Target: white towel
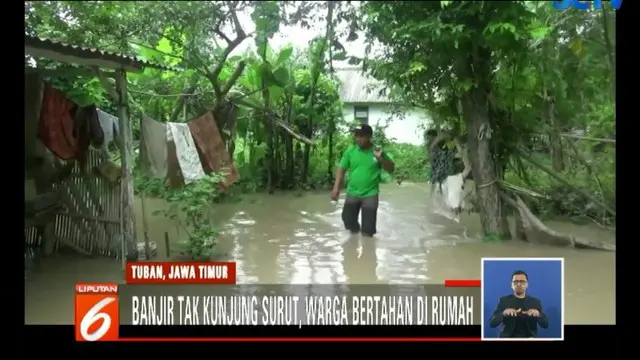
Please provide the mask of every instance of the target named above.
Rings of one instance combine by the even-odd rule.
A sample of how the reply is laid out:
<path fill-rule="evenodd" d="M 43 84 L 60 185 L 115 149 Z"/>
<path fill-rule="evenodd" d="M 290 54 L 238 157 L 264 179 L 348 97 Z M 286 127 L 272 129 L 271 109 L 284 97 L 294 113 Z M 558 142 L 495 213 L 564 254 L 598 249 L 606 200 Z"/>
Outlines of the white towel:
<path fill-rule="evenodd" d="M 104 136 L 103 147 L 107 148 L 108 144 L 115 140 L 117 136 L 119 131 L 118 118 L 114 116 L 99 109 L 97 109 L 97 113 L 99 122 Z"/>
<path fill-rule="evenodd" d="M 175 145 L 178 161 L 185 183 L 189 183 L 200 179 L 205 176 L 201 161 L 194 141 L 187 123 L 167 123 L 167 136 L 168 140 L 173 140 Z"/>

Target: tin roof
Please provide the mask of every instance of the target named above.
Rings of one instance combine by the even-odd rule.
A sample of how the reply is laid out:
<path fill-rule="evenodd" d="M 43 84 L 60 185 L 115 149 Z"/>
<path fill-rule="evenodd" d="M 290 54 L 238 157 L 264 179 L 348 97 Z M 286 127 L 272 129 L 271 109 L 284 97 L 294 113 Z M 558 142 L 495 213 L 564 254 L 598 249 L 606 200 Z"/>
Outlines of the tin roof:
<path fill-rule="evenodd" d="M 391 103 L 390 99 L 382 93 L 385 87 L 384 83 L 381 82 L 364 73 L 360 67 L 344 67 L 342 68 L 335 68 L 335 75 L 338 77 L 342 84 L 340 91 L 341 100 L 345 103 Z"/>
<path fill-rule="evenodd" d="M 136 57 L 75 45 L 67 44 L 62 42 L 30 36 L 25 34 L 25 54 L 37 57 L 42 57 L 63 62 L 83 65 L 88 66 L 97 66 L 101 68 L 118 69 L 123 69 L 130 72 L 139 72 L 148 67 L 164 70 L 180 71 L 180 69 L 155 63 L 140 59 Z"/>

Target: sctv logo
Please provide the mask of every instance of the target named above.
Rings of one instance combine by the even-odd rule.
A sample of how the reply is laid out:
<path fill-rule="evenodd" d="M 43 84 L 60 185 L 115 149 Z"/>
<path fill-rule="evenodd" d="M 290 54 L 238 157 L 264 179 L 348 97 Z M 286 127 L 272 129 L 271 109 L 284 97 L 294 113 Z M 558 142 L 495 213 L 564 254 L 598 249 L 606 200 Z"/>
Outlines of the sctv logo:
<path fill-rule="evenodd" d="M 592 2 L 595 9 L 602 9 L 602 0 L 587 1 L 569 0 L 563 0 L 561 1 L 554 1 L 553 5 L 555 9 L 565 10 L 572 7 L 578 10 L 586 10 L 590 9 Z M 616 10 L 619 10 L 623 0 L 611 0 L 609 2 L 612 8 Z"/>

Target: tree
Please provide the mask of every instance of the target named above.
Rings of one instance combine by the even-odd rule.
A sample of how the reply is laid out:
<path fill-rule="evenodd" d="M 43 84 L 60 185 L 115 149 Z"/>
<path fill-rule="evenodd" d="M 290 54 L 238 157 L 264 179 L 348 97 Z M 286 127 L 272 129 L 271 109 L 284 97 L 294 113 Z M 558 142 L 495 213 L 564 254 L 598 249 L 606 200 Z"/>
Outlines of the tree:
<path fill-rule="evenodd" d="M 595 13 L 553 12 L 547 4 L 517 1 L 452 2 L 448 1 L 419 3 L 398 1 L 394 2 L 365 2 L 360 9 L 359 27 L 365 32 L 370 48 L 382 48 L 375 54 L 371 52 L 362 65 L 374 76 L 387 82 L 400 101 L 430 109 L 437 122 L 466 135 L 480 214 L 486 236 L 508 236 L 508 231 L 501 187 L 509 167 L 515 169 L 525 183 L 529 182 L 526 170 L 522 172 L 524 152 L 550 152 L 555 173 L 565 171 L 565 153 L 562 139 L 564 133 L 582 127 L 579 113 L 583 113 L 585 97 L 601 100 L 601 94 L 586 95 L 585 90 L 597 83 L 610 90 L 612 77 L 599 73 L 608 67 L 586 62 L 598 53 L 605 55 L 606 64 L 611 64 L 611 13 L 604 9 L 601 23 L 597 24 Z M 570 190 L 599 207 L 608 208 L 603 202 L 572 186 Z M 605 44 L 602 48 L 596 46 L 587 54 L 584 49 L 586 40 Z M 611 96 L 601 104 L 610 106 Z M 588 116 L 596 115 L 592 110 L 587 110 Z M 537 144 L 545 144 L 541 150 Z"/>
<path fill-rule="evenodd" d="M 398 102 L 398 114 L 409 105 L 428 110 L 437 125 L 466 137 L 483 228 L 488 237 L 507 235 L 505 201 L 514 205 L 514 194 L 526 194 L 526 204 L 539 216 L 564 215 L 596 221 L 606 226 L 615 221 L 615 171 L 611 144 L 615 144 L 615 13 L 608 8 L 597 11 L 557 11 L 548 3 L 515 1 L 453 2 L 364 2 L 359 6 L 350 2 L 298 2 L 276 1 L 254 2 L 25 2 L 25 33 L 65 42 L 131 55 L 184 69 L 178 72 L 162 72 L 151 69 L 128 76 L 132 119 L 147 114 L 161 121 L 185 122 L 213 109 L 216 121 L 242 178 L 232 191 L 281 190 L 319 188 L 331 183 L 335 161 L 353 139 L 339 128 L 344 122 L 339 94 L 340 83 L 333 74 L 333 61 L 348 60 L 387 84 L 388 94 Z M 78 69 L 37 59 L 37 68 L 54 69 L 61 75 L 47 78 L 79 103 L 97 103 L 102 109 L 113 111 L 113 105 L 97 81 L 72 75 Z M 424 148 L 395 142 L 382 134 L 376 141 L 383 143 L 395 160 L 401 180 L 426 180 Z M 268 41 L 286 25 L 309 27 L 313 18 L 321 20 L 316 37 L 306 49 L 272 49 Z M 364 60 L 349 56 L 338 38 L 353 40 L 363 31 L 369 51 Z M 168 193 L 163 184 L 137 175 L 136 189 L 164 196 Z M 255 49 L 233 57 L 232 53 L 243 41 L 255 43 Z M 242 14 L 251 16 L 255 30 L 239 21 Z M 135 147 L 139 139 L 139 122 L 133 122 Z"/>

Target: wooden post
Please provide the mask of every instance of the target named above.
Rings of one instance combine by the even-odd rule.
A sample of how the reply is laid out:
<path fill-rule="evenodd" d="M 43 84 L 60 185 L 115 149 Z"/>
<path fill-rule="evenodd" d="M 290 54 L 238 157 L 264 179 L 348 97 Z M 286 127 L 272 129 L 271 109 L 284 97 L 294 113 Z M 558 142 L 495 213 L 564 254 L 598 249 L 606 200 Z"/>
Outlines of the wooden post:
<path fill-rule="evenodd" d="M 124 213 L 123 209 L 124 209 L 122 202 L 121 202 L 119 207 L 120 213 L 120 219 L 119 226 L 120 234 L 121 248 L 121 252 L 122 270 L 126 272 L 126 261 L 127 247 L 125 242 L 124 233 L 124 219 L 122 215 Z M 120 200 L 124 199 L 124 195 L 125 188 L 123 184 L 122 179 L 120 179 Z"/>
<path fill-rule="evenodd" d="M 165 248 L 166 256 L 167 260 L 170 260 L 171 256 L 171 246 L 168 232 L 165 232 L 164 234 L 165 244 Z"/>
<path fill-rule="evenodd" d="M 150 262 L 151 258 L 150 241 L 148 235 L 148 227 L 146 215 L 145 196 L 144 194 L 140 194 L 141 203 L 141 207 L 143 226 L 144 245 L 145 253 L 145 259 Z"/>
<path fill-rule="evenodd" d="M 151 256 L 150 243 L 148 233 L 148 225 L 146 208 L 145 203 L 145 193 L 140 193 L 141 208 L 142 216 L 143 233 L 144 239 L 145 260 L 149 261 L 151 260 Z M 143 137 L 143 131 L 141 131 L 140 136 L 140 146 L 141 150 L 144 146 L 145 139 Z M 140 124 L 141 130 L 142 128 L 142 124 Z"/>
<path fill-rule="evenodd" d="M 128 109 L 127 86 L 126 74 L 124 70 L 120 69 L 116 71 L 116 90 L 118 101 L 117 115 L 119 120 L 119 127 L 122 147 L 121 150 L 121 161 L 122 173 L 121 184 L 124 188 L 122 192 L 122 205 L 123 209 L 122 213 L 123 221 L 123 238 L 127 251 L 127 260 L 132 261 L 138 260 L 138 255 L 137 242 L 134 236 L 135 227 L 133 205 L 134 207 L 133 177 L 132 179 L 133 157 L 132 130 L 131 123 L 128 118 Z"/>

